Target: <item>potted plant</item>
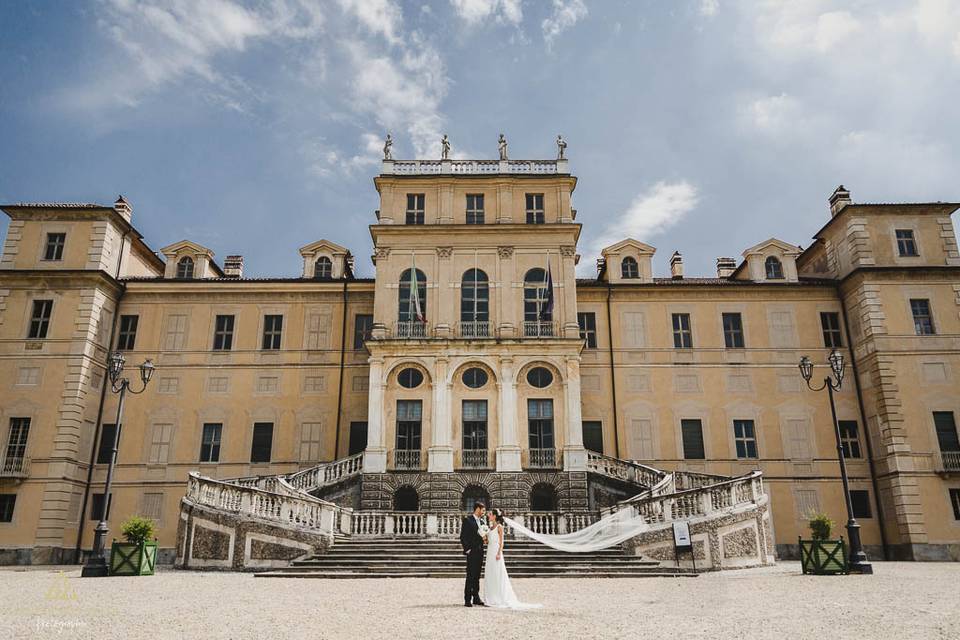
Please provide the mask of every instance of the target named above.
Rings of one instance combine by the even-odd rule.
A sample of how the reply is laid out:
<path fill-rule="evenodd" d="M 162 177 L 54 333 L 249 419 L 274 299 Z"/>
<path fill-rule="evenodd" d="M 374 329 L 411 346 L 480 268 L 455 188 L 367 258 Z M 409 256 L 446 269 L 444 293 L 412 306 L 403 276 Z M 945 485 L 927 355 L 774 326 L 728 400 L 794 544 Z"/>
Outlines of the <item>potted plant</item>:
<path fill-rule="evenodd" d="M 111 575 L 153 575 L 156 563 L 158 545 L 155 538 L 156 525 L 152 519 L 138 516 L 132 516 L 121 525 L 121 531 L 126 541 L 120 542 L 114 539 L 112 543 L 111 552 L 110 571 Z"/>
<path fill-rule="evenodd" d="M 800 553 L 802 570 L 804 574 L 825 575 L 844 574 L 848 573 L 847 555 L 845 543 L 842 537 L 838 539 L 829 539 L 835 523 L 824 513 L 814 513 L 809 516 L 808 525 L 811 531 L 811 540 L 799 539 Z"/>

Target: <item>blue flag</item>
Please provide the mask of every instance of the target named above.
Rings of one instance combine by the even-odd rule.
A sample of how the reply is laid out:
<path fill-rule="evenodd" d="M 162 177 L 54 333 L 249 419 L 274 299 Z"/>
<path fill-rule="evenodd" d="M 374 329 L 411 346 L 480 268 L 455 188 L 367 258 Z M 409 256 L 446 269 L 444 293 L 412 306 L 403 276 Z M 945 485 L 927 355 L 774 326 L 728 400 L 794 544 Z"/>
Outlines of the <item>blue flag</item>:
<path fill-rule="evenodd" d="M 546 273 L 545 287 L 546 289 L 546 299 L 540 310 L 539 319 L 541 321 L 548 321 L 552 320 L 552 315 L 554 304 L 554 296 L 552 275 L 551 266 L 548 257 L 548 267 Z"/>

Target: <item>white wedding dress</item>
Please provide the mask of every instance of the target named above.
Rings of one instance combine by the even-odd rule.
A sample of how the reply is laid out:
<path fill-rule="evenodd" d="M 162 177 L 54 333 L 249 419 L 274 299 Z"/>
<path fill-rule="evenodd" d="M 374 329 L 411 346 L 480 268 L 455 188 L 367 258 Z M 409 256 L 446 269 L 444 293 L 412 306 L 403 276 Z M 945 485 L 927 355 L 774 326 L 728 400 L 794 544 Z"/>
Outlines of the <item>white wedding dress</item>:
<path fill-rule="evenodd" d="M 497 527 L 490 530 L 488 534 L 484 573 L 484 601 L 487 606 L 496 608 L 519 609 L 533 609 L 541 607 L 541 605 L 524 603 L 520 602 L 513 590 L 510 579 L 505 566 L 504 555 L 500 553 L 500 560 L 497 559 L 499 549 L 501 528 Z"/>

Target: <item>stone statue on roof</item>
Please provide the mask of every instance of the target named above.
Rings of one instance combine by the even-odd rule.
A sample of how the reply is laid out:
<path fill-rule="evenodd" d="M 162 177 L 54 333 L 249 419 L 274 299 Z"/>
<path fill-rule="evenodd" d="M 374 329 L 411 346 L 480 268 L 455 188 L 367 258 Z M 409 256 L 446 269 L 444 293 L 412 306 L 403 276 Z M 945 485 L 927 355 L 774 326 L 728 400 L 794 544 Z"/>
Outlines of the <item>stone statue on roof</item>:
<path fill-rule="evenodd" d="M 392 153 L 391 149 L 393 144 L 392 138 L 390 133 L 387 133 L 383 148 L 384 160 L 392 160 Z"/>
<path fill-rule="evenodd" d="M 441 155 L 441 159 L 445 160 L 449 160 L 450 153 L 451 149 L 451 145 L 447 134 L 444 134 L 441 143 L 442 151 Z"/>
<path fill-rule="evenodd" d="M 500 133 L 498 143 L 499 158 L 501 161 L 508 160 L 508 150 L 507 141 L 504 134 Z"/>
<path fill-rule="evenodd" d="M 567 144 L 559 133 L 557 137 L 557 142 L 558 152 L 557 159 L 564 159 L 565 155 L 565 151 L 567 147 Z"/>

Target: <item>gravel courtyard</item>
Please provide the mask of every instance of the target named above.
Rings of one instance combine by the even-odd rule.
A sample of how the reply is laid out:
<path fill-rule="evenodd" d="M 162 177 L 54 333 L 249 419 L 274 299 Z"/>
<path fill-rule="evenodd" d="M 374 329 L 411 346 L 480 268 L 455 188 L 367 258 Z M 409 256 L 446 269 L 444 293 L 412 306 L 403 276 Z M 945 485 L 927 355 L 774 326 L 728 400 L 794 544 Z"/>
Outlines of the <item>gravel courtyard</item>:
<path fill-rule="evenodd" d="M 246 574 L 164 571 L 153 577 L 80 580 L 78 568 L 7 568 L 0 570 L 0 626 L 4 638 L 457 638 L 589 638 L 960 638 L 960 564 L 877 563 L 874 577 L 802 577 L 797 563 L 782 563 L 772 568 L 707 574 L 695 579 L 531 579 L 514 581 L 519 596 L 526 601 L 544 603 L 542 611 L 513 612 L 461 607 L 462 582 L 455 580 L 334 580 L 256 579 Z"/>

